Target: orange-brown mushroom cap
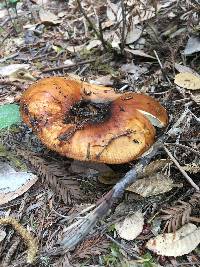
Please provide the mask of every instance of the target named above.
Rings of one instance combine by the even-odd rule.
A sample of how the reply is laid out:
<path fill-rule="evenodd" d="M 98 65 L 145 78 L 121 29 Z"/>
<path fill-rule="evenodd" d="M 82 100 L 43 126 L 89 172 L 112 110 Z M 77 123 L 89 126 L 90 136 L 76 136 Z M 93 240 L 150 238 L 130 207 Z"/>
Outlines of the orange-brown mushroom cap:
<path fill-rule="evenodd" d="M 127 93 L 122 95 L 115 92 L 113 88 L 94 85 L 79 81 L 61 77 L 53 77 L 51 78 L 45 78 L 32 85 L 26 90 L 21 99 L 21 114 L 24 121 L 27 124 L 33 129 L 41 140 L 48 148 L 58 152 L 62 155 L 79 160 L 103 162 L 113 164 L 118 164 L 128 162 L 138 157 L 150 147 L 154 141 L 156 132 L 154 127 L 146 114 L 150 114 L 160 122 L 164 126 L 167 124 L 168 118 L 166 111 L 157 101 L 150 97 L 145 95 L 133 93 Z"/>

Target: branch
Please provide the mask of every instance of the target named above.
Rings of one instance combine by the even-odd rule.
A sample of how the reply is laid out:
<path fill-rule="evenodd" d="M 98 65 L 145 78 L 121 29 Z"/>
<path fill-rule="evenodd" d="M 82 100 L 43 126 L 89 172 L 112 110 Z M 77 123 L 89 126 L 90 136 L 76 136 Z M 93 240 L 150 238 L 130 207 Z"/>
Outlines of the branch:
<path fill-rule="evenodd" d="M 163 145 L 163 147 L 166 152 L 171 159 L 183 175 L 192 186 L 198 191 L 200 190 L 199 188 L 193 181 L 186 172 L 180 165 L 178 161 L 176 159 L 167 148 L 167 147 Z"/>

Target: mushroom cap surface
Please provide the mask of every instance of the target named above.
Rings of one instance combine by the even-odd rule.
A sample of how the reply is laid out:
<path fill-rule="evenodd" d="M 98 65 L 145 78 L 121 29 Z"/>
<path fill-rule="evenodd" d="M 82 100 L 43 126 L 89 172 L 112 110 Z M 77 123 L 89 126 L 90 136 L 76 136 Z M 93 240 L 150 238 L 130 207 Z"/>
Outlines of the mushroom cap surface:
<path fill-rule="evenodd" d="M 102 162 L 112 164 L 118 164 L 128 162 L 137 158 L 147 150 L 153 144 L 156 132 L 154 127 L 148 117 L 143 114 L 143 112 L 148 113 L 160 121 L 163 126 L 167 126 L 168 118 L 166 111 L 157 101 L 147 95 L 132 93 L 119 94 L 115 92 L 113 88 L 95 85 L 80 81 L 62 77 L 51 77 L 42 79 L 30 86 L 23 94 L 21 100 L 21 114 L 24 121 L 28 126 L 32 128 L 42 142 L 50 149 L 55 151 L 64 156 L 84 161 L 91 161 Z"/>

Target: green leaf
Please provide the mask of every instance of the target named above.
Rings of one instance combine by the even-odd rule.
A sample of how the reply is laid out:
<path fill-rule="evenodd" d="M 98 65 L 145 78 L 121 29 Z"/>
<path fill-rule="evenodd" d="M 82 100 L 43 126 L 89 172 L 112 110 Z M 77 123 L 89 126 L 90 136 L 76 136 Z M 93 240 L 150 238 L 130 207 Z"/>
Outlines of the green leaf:
<path fill-rule="evenodd" d="M 5 104 L 0 106 L 0 129 L 7 128 L 5 127 L 10 127 L 12 125 L 20 122 L 21 120 L 19 109 L 19 106 L 15 104 Z"/>

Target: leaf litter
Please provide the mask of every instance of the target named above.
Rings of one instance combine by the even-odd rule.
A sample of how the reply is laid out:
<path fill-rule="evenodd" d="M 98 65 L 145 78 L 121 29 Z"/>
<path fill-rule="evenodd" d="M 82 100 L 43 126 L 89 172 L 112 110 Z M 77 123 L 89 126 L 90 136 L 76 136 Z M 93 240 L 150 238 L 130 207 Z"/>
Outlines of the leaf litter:
<path fill-rule="evenodd" d="M 65 76 L 69 73 L 79 76 L 81 80 L 94 81 L 101 84 L 115 87 L 120 93 L 128 91 L 143 92 L 159 100 L 168 109 L 171 124 L 177 121 L 181 114 L 185 117 L 184 121 L 174 134 L 169 137 L 170 151 L 178 161 L 181 168 L 187 172 L 195 183 L 199 185 L 198 175 L 199 171 L 199 112 L 198 108 L 199 100 L 198 77 L 199 79 L 198 48 L 198 8 L 196 2 L 161 1 L 153 4 L 148 1 L 124 1 L 127 11 L 125 24 L 123 19 L 122 1 L 97 1 L 93 3 L 85 0 L 80 2 L 92 23 L 88 22 L 77 6 L 77 1 L 72 0 L 67 2 L 59 1 L 31 1 L 30 5 L 16 0 L 16 10 L 8 0 L 9 10 L 4 6 L 0 7 L 2 34 L 2 48 L 0 52 L 1 72 L 11 68 L 13 74 L 6 73 L 1 76 L 0 85 L 1 105 L 12 102 L 17 103 L 25 87 L 35 79 L 54 75 Z M 2 128 L 0 136 L 1 141 L 6 147 L 6 152 L 0 152 L 0 162 L 16 162 L 22 161 L 26 168 L 39 178 L 35 184 L 25 190 L 29 195 L 25 201 L 26 193 L 2 205 L 2 216 L 8 214 L 14 217 L 18 214 L 26 228 L 32 230 L 33 236 L 37 236 L 39 241 L 38 264 L 43 265 L 46 260 L 52 265 L 61 266 L 66 261 L 75 266 L 82 264 L 87 260 L 86 266 L 123 266 L 124 262 L 132 267 L 134 256 L 139 267 L 147 263 L 151 266 L 167 266 L 171 264 L 186 265 L 192 257 L 194 266 L 200 260 L 195 249 L 198 243 L 199 229 L 199 204 L 200 196 L 171 162 L 157 164 L 155 160 L 133 186 L 135 193 L 126 191 L 121 207 L 111 208 L 111 213 L 100 221 L 85 240 L 70 255 L 57 257 L 50 253 L 45 260 L 40 255 L 44 251 L 50 251 L 62 234 L 62 228 L 83 216 L 82 212 L 89 204 L 94 203 L 104 194 L 136 163 L 134 162 L 117 166 L 102 165 L 98 167 L 94 164 L 81 166 L 69 159 L 64 159 L 43 147 L 30 130 L 22 124 L 13 124 L 8 128 Z M 163 246 L 157 248 L 153 247 L 154 254 L 146 258 L 147 250 L 145 245 L 152 236 L 153 223 L 157 220 L 161 221 L 157 230 L 153 232 L 159 237 L 163 230 L 171 234 L 170 238 L 164 239 L 165 233 L 161 239 Z M 23 246 L 18 244 L 8 262 L 16 265 L 21 260 L 21 265 L 26 266 Z M 3 233 L 1 256 L 2 264 L 6 264 L 7 258 L 12 248 L 13 240 L 8 244 L 9 237 Z M 179 234 L 179 229 L 193 222 L 193 232 L 184 235 L 183 239 L 174 241 L 173 237 Z M 113 226 L 128 217 L 133 218 L 124 225 L 125 232 L 121 238 Z M 91 25 L 95 25 L 107 43 L 105 49 L 101 39 L 99 39 Z M 33 80 L 19 75 L 23 63 L 30 66 L 22 68 Z M 176 84 L 177 79 L 175 69 L 182 75 L 189 74 Z M 134 219 L 134 215 L 139 209 L 142 214 L 140 222 Z M 167 157 L 166 152 L 162 151 L 156 158 L 158 161 Z M 188 253 L 187 257 L 171 258 L 166 255 L 182 255 Z M 115 242 L 119 250 L 113 249 L 111 242 Z M 13 71 L 14 64 L 18 64 L 20 68 Z M 133 236 L 131 241 L 126 240 L 128 234 Z M 158 256 L 159 252 L 165 253 L 162 258 Z M 108 235 L 112 238 L 107 242 Z"/>

